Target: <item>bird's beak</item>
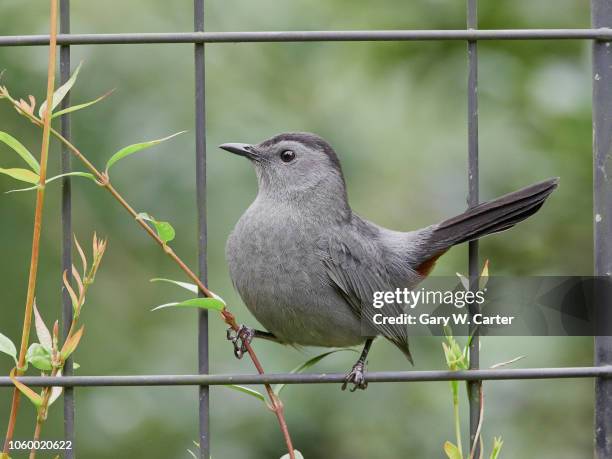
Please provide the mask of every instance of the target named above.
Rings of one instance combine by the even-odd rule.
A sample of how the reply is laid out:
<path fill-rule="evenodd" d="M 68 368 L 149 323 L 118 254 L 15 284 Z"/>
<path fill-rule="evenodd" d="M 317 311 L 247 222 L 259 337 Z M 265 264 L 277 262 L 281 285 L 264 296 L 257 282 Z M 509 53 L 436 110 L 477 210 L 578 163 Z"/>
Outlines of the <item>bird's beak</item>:
<path fill-rule="evenodd" d="M 258 156 L 255 150 L 252 145 L 248 144 L 240 143 L 226 143 L 218 146 L 219 148 L 238 155 L 243 156 L 247 158 L 252 160 L 256 160 Z"/>

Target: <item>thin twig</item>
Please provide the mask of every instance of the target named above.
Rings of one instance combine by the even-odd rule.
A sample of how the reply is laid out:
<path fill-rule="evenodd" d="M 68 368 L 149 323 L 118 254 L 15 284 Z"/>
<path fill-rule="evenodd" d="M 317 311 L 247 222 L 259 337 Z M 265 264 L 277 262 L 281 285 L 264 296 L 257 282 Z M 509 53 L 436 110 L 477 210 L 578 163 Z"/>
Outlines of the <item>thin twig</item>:
<path fill-rule="evenodd" d="M 453 399 L 453 412 L 455 425 L 455 429 L 456 443 L 458 449 L 463 455 L 463 450 L 461 436 L 461 427 L 459 413 L 459 404 L 458 385 L 458 381 L 450 381 Z"/>
<path fill-rule="evenodd" d="M 76 158 L 80 160 L 84 165 L 95 177 L 99 185 L 107 190 L 161 248 L 198 287 L 202 294 L 210 298 L 215 297 L 199 278 L 174 251 L 171 247 L 164 242 L 157 234 L 138 214 L 134 209 L 112 185 L 108 174 L 100 171 L 93 165 L 81 151 L 55 129 L 51 128 L 50 133 L 66 146 Z M 294 449 L 284 415 L 283 405 L 269 384 L 265 384 L 265 388 L 270 400 L 272 409 L 276 416 L 291 459 L 295 459 Z M 250 343 L 245 343 L 245 347 L 258 373 L 265 374 L 264 370 Z M 225 307 L 221 312 L 224 321 L 235 331 L 240 330 L 235 318 L 235 316 Z M 42 125 L 41 120 L 32 113 L 20 110 L 21 114 L 38 126 Z M 7 93 L 3 96 L 17 108 L 20 104 Z"/>
<path fill-rule="evenodd" d="M 45 192 L 45 187 L 51 124 L 51 111 L 55 80 L 56 57 L 57 21 L 57 0 L 50 0 L 50 37 L 49 58 L 47 80 L 47 92 L 46 97 L 47 109 L 43 116 L 43 130 L 40 161 L 39 186 L 37 192 L 32 243 L 32 249 L 22 335 L 18 363 L 16 370 L 16 376 L 22 375 L 25 364 L 25 360 L 29 339 L 38 268 L 40 241 Z M 20 401 L 20 392 L 16 387 L 13 392 L 9 421 L 3 449 L 3 455 L 8 455 L 9 444 L 13 437 Z"/>
<path fill-rule="evenodd" d="M 38 411 L 37 416 L 35 429 L 33 437 L 33 445 L 35 445 L 40 438 L 44 421 L 46 420 L 48 411 L 50 398 L 52 390 L 51 387 L 45 387 L 42 391 L 42 402 L 41 406 Z M 29 459 L 35 459 L 37 449 L 33 446 L 29 455 Z M 57 377 L 58 368 L 53 368 L 53 369 L 50 375 L 52 377 Z"/>

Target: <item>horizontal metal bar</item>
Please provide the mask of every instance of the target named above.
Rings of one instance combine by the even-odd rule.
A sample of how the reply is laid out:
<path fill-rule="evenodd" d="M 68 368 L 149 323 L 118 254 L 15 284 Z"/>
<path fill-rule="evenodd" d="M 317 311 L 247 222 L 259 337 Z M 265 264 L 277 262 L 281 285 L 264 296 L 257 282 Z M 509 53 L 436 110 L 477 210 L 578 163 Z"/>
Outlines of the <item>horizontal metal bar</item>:
<path fill-rule="evenodd" d="M 261 375 L 253 374 L 185 375 L 136 375 L 114 376 L 81 376 L 45 377 L 21 377 L 17 379 L 28 386 L 37 387 L 53 385 L 66 387 L 81 386 L 143 386 L 210 385 L 282 383 L 297 384 L 339 383 L 344 381 L 345 375 L 341 373 L 327 374 L 299 374 L 286 373 Z M 411 371 L 369 372 L 366 376 L 367 382 L 413 382 L 462 380 L 466 381 L 481 380 L 560 379 L 573 378 L 612 377 L 612 366 L 597 366 L 593 367 L 533 368 L 521 369 L 490 369 L 459 371 Z M 0 387 L 13 386 L 9 377 L 0 377 Z"/>
<path fill-rule="evenodd" d="M 175 33 L 128 33 L 106 34 L 60 34 L 57 39 L 58 44 L 71 45 L 100 44 L 206 43 L 278 42 L 339 41 L 420 41 L 443 40 L 566 40 L 578 39 L 607 40 L 612 39 L 612 29 L 606 28 L 594 29 L 524 29 L 476 30 L 372 30 L 342 31 L 263 31 L 241 32 L 197 32 Z M 0 36 L 0 46 L 25 46 L 48 45 L 49 35 L 17 35 L 15 36 Z"/>

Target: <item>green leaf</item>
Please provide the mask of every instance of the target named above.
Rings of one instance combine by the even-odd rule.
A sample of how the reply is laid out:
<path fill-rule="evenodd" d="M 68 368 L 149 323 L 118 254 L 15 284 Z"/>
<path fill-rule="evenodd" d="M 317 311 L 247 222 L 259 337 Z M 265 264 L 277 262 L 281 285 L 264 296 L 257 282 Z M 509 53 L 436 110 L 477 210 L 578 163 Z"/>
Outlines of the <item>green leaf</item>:
<path fill-rule="evenodd" d="M 171 241 L 175 238 L 175 230 L 169 222 L 163 221 L 159 221 L 155 219 L 151 216 L 144 212 L 138 214 L 136 218 L 144 220 L 149 221 L 153 224 L 159 237 L 163 243 L 167 243 Z"/>
<path fill-rule="evenodd" d="M 93 174 L 86 172 L 75 171 L 57 175 L 47 179 L 45 183 L 46 184 L 57 180 L 61 178 L 69 176 L 73 176 L 87 178 L 93 181 L 94 182 L 96 182 L 96 179 Z"/>
<path fill-rule="evenodd" d="M 0 352 L 4 353 L 14 358 L 15 363 L 17 363 L 17 351 L 15 346 L 11 340 L 6 336 L 0 333 Z"/>
<path fill-rule="evenodd" d="M 53 386 L 51 389 L 50 398 L 49 396 L 48 406 L 50 406 L 59 398 L 63 391 L 63 387 L 59 386 Z M 61 370 L 58 370 L 56 377 L 61 377 Z"/>
<path fill-rule="evenodd" d="M 3 142 L 10 147 L 30 166 L 32 170 L 38 174 L 40 171 L 40 167 L 38 162 L 34 156 L 27 150 L 27 148 L 16 139 L 7 133 L 0 131 L 0 141 Z"/>
<path fill-rule="evenodd" d="M 481 273 L 479 277 L 479 290 L 484 290 L 488 282 L 489 278 L 489 260 L 487 259 L 484 264 Z M 470 290 L 470 282 L 467 277 L 460 273 L 456 273 L 460 280 L 462 285 L 465 290 Z"/>
<path fill-rule="evenodd" d="M 298 374 L 303 372 L 309 368 L 313 366 L 325 358 L 332 354 L 339 352 L 347 351 L 356 352 L 352 349 L 335 349 L 337 350 L 328 351 L 314 357 L 305 362 L 293 369 L 290 373 L 294 374 Z M 281 392 L 287 384 L 281 383 L 273 386 L 273 390 L 276 395 L 279 396 Z"/>
<path fill-rule="evenodd" d="M 197 294 L 199 291 L 197 285 L 189 283 L 163 278 L 154 278 L 149 280 L 152 282 L 165 282 L 173 284 Z M 227 305 L 226 301 L 220 296 L 213 292 L 209 290 L 213 297 L 214 298 L 221 301 L 226 305 Z"/>
<path fill-rule="evenodd" d="M 304 457 L 300 451 L 294 449 L 294 453 L 295 459 L 304 459 Z M 290 454 L 288 453 L 284 455 L 279 459 L 290 459 Z"/>
<path fill-rule="evenodd" d="M 221 387 L 223 387 L 244 393 L 254 397 L 265 403 L 266 403 L 266 400 L 264 395 L 258 391 L 245 386 L 237 385 L 225 385 Z"/>
<path fill-rule="evenodd" d="M 152 309 L 154 311 L 170 307 L 196 307 L 206 309 L 210 309 L 214 310 L 221 311 L 225 308 L 225 303 L 222 301 L 215 298 L 194 298 L 180 302 L 176 302 L 164 304 L 158 306 Z"/>
<path fill-rule="evenodd" d="M 190 291 L 197 294 L 198 292 L 198 287 L 194 284 L 179 281 L 163 278 L 154 278 L 149 280 L 151 281 L 149 282 L 164 282 L 171 283 Z"/>
<path fill-rule="evenodd" d="M 134 144 L 123 148 L 114 154 L 108 161 L 105 168 L 106 172 L 117 162 L 122 159 L 139 151 L 156 145 L 172 138 L 187 131 L 182 131 L 160 139 Z"/>
<path fill-rule="evenodd" d="M 34 404 L 36 408 L 40 408 L 42 404 L 43 400 L 41 396 L 30 388 L 25 385 L 17 380 L 14 375 L 16 369 L 13 369 L 10 374 L 11 380 L 16 387 L 21 392 Z"/>
<path fill-rule="evenodd" d="M 521 355 L 507 361 L 501 362 L 495 364 L 490 367 L 492 369 L 498 368 L 512 364 L 526 357 L 525 355 Z"/>
<path fill-rule="evenodd" d="M 41 344 L 37 343 L 32 343 L 28 349 L 26 356 L 26 360 L 39 370 L 46 371 L 50 371 L 52 368 L 51 355 L 50 351 L 46 347 Z"/>
<path fill-rule="evenodd" d="M 77 78 L 83 62 L 81 61 L 71 76 L 68 81 L 61 86 L 57 88 L 54 93 L 52 99 L 52 103 L 51 112 L 57 107 L 67 94 L 75 83 Z M 41 120 L 46 110 L 46 101 L 41 104 L 38 113 Z"/>
<path fill-rule="evenodd" d="M 463 459 L 461 451 L 459 450 L 457 446 L 452 443 L 448 441 L 447 440 L 444 444 L 444 451 L 449 459 Z"/>
<path fill-rule="evenodd" d="M 25 182 L 29 183 L 38 184 L 39 180 L 39 176 L 35 173 L 28 169 L 18 168 L 10 168 L 6 169 L 4 168 L 0 168 L 0 173 L 7 175 L 15 179 Z"/>
<path fill-rule="evenodd" d="M 449 328 L 445 328 L 446 342 L 442 342 L 446 363 L 450 371 L 464 370 L 469 368 L 469 355 L 468 351 L 469 343 L 462 349 L 460 345 L 452 335 L 452 330 Z"/>
<path fill-rule="evenodd" d="M 61 356 L 63 360 L 67 359 L 76 349 L 84 332 L 84 324 L 79 330 L 72 335 L 70 337 L 65 343 L 61 351 Z"/>
<path fill-rule="evenodd" d="M 86 108 L 93 105 L 109 96 L 115 90 L 111 90 L 94 100 L 84 103 L 66 108 L 56 112 L 52 114 L 52 119 L 63 115 L 69 113 Z"/>
<path fill-rule="evenodd" d="M 487 259 L 484 264 L 483 268 L 480 275 L 479 286 L 479 290 L 484 290 L 488 282 L 489 278 L 489 260 Z"/>
<path fill-rule="evenodd" d="M 35 328 L 38 339 L 40 343 L 48 349 L 52 349 L 52 341 L 51 334 L 49 330 L 43 320 L 37 307 L 35 300 L 33 306 L 35 321 Z"/>
<path fill-rule="evenodd" d="M 491 459 L 498 459 L 501 449 L 503 445 L 502 437 L 494 437 L 493 442 L 492 452 L 490 458 Z"/>
<path fill-rule="evenodd" d="M 45 183 L 46 185 L 60 178 L 68 176 L 74 176 L 87 178 L 95 182 L 97 182 L 93 174 L 85 172 L 81 172 L 75 171 L 77 172 L 71 172 L 58 175 L 47 179 Z M 10 190 L 6 192 L 7 194 L 17 192 L 30 191 L 38 189 L 39 185 L 37 184 L 36 186 L 19 189 Z"/>
<path fill-rule="evenodd" d="M 462 274 L 457 272 L 456 274 L 460 280 L 461 283 L 465 290 L 468 291 L 470 290 L 470 283 L 468 278 Z"/>
<path fill-rule="evenodd" d="M 165 244 L 171 241 L 175 238 L 175 230 L 169 222 L 163 221 L 155 221 L 153 223 L 160 238 Z"/>
<path fill-rule="evenodd" d="M 156 220 L 146 212 L 141 212 L 137 214 L 136 218 L 139 219 L 147 221 L 151 221 L 152 222 Z"/>

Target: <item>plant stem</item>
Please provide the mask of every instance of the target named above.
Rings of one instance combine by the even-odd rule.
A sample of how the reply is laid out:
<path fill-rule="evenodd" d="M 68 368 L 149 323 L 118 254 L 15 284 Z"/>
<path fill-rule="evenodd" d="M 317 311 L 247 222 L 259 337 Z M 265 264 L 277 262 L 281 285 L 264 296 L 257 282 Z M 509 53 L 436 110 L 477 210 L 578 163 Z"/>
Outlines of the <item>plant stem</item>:
<path fill-rule="evenodd" d="M 16 372 L 17 376 L 22 375 L 29 339 L 38 268 L 40 241 L 45 192 L 45 187 L 50 133 L 51 111 L 55 80 L 56 54 L 57 22 L 57 0 L 50 0 L 50 40 L 46 98 L 47 104 L 47 110 L 43 117 L 43 130 L 40 161 L 39 186 L 37 192 L 32 243 L 32 249 L 25 309 L 23 326 L 19 356 Z M 8 455 L 9 443 L 13 437 L 19 407 L 20 395 L 19 389 L 14 388 L 9 421 L 2 454 Z"/>
<path fill-rule="evenodd" d="M 51 394 L 51 387 L 45 387 L 42 391 L 42 395 L 43 401 L 38 411 L 35 429 L 33 437 L 34 442 L 39 440 L 41 433 L 43 424 L 47 417 L 48 407 Z M 29 459 L 35 459 L 36 454 L 36 450 L 33 446 L 29 455 Z M 57 376 L 58 369 L 54 367 L 50 375 L 52 377 Z M 70 337 L 69 335 L 67 339 Z"/>
<path fill-rule="evenodd" d="M 35 431 L 33 438 L 33 441 L 38 441 L 40 438 L 40 436 L 42 428 L 42 421 L 38 420 L 38 417 L 37 420 Z M 30 452 L 29 457 L 29 459 L 35 459 L 36 451 L 37 450 L 33 448 Z"/>
<path fill-rule="evenodd" d="M 206 297 L 213 298 L 214 296 L 198 277 L 174 251 L 171 247 L 167 245 L 145 221 L 138 217 L 138 213 L 132 207 L 114 187 L 110 182 L 109 176 L 96 168 L 81 151 L 52 127 L 50 133 L 66 146 L 76 158 L 80 160 L 89 171 L 94 175 L 100 186 L 106 189 L 162 249 L 197 286 Z M 272 408 L 277 418 L 291 459 L 295 459 L 294 449 L 284 415 L 283 405 L 269 384 L 264 384 L 265 388 L 269 396 Z M 240 330 L 235 317 L 226 307 L 221 313 L 225 323 L 235 331 Z M 247 351 L 258 373 L 265 374 L 264 370 L 250 343 L 244 343 Z M 32 114 L 22 111 L 23 115 L 30 119 L 36 125 L 41 126 L 41 120 Z M 14 106 L 18 107 L 18 102 L 7 94 L 5 96 Z"/>
<path fill-rule="evenodd" d="M 456 440 L 456 444 L 459 451 L 460 451 L 461 457 L 463 457 L 463 453 L 461 437 L 460 417 L 459 412 L 459 404 L 458 385 L 458 381 L 451 381 L 451 385 L 453 398 L 453 409 L 455 429 Z"/>

